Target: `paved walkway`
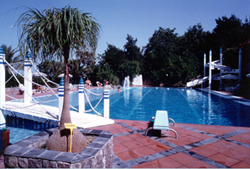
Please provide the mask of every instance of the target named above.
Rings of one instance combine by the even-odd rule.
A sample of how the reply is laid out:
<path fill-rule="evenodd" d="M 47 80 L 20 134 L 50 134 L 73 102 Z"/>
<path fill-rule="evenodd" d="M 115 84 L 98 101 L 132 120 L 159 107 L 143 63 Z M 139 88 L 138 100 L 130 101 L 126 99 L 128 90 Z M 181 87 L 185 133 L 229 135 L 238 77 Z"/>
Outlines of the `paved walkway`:
<path fill-rule="evenodd" d="M 250 127 L 211 126 L 207 125 L 183 124 L 177 124 L 173 128 L 177 131 L 179 138 L 177 139 L 174 138 L 174 133 L 170 131 L 162 131 L 163 137 L 148 137 L 144 136 L 145 129 L 147 128 L 147 122 L 143 121 L 116 120 L 115 124 L 97 127 L 92 128 L 95 129 L 104 130 L 112 132 L 114 135 L 114 145 L 113 149 L 114 153 L 114 168 L 250 168 Z"/>

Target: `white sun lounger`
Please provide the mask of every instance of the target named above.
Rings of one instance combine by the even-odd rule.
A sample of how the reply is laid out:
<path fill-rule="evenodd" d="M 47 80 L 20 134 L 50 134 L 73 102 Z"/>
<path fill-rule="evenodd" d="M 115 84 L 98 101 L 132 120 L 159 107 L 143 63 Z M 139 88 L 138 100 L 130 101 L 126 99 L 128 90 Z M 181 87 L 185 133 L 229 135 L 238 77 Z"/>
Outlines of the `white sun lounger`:
<path fill-rule="evenodd" d="M 157 110 L 155 117 L 152 117 L 150 121 L 149 120 L 149 124 L 154 118 L 154 122 L 153 127 L 150 127 L 146 130 L 145 135 L 146 137 L 148 132 L 148 131 L 153 129 L 156 130 L 170 130 L 174 132 L 177 140 L 178 138 L 177 132 L 174 129 L 170 128 L 169 124 L 169 120 L 171 120 L 173 122 L 173 126 L 175 126 L 175 121 L 173 119 L 169 118 L 168 117 L 168 113 L 167 111 Z"/>

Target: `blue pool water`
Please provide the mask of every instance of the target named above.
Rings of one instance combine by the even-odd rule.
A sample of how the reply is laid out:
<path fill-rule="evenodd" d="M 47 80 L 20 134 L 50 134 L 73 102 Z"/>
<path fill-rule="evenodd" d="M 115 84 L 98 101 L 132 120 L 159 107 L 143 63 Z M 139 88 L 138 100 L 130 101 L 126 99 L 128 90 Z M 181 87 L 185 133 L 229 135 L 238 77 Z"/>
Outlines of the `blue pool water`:
<path fill-rule="evenodd" d="M 178 123 L 204 124 L 209 125 L 241 126 L 245 126 L 250 127 L 250 107 L 243 104 L 238 104 L 244 100 L 233 98 L 226 98 L 192 89 L 173 88 L 139 87 L 132 87 L 129 89 L 123 90 L 123 92 L 119 92 L 116 90 L 110 90 L 110 118 L 113 119 L 135 120 L 146 121 L 150 120 L 152 116 L 154 116 L 157 110 L 167 110 L 170 117 L 174 119 Z M 78 109 L 78 92 L 75 92 L 70 95 L 70 101 L 72 106 Z M 87 92 L 93 106 L 97 104 L 101 96 L 95 96 Z M 103 115 L 103 100 L 95 110 Z M 103 93 L 103 87 L 90 90 L 95 93 Z M 45 104 L 52 106 L 58 105 L 57 101 Z M 90 109 L 89 103 L 86 103 L 86 110 Z M 92 110 L 90 113 L 96 114 Z"/>
<path fill-rule="evenodd" d="M 250 127 L 250 107 L 249 101 L 230 97 L 225 97 L 225 98 L 212 94 L 191 89 L 172 88 L 138 87 L 131 87 L 130 89 L 126 89 L 121 92 L 114 90 L 110 90 L 110 118 L 114 119 L 135 120 L 146 121 L 150 120 L 152 116 L 154 116 L 157 110 L 167 110 L 170 118 L 174 119 L 176 123 L 183 123 L 200 124 L 213 125 L 236 126 Z M 38 126 L 42 124 L 29 123 L 30 128 L 27 128 L 15 126 L 11 129 L 11 133 L 15 133 L 15 132 L 20 133 L 20 138 L 23 138 L 25 134 L 29 136 L 45 129 L 44 127 Z M 70 96 L 70 105 L 78 109 L 78 92 L 73 92 Z M 88 92 L 87 93 L 93 106 L 95 106 L 101 97 L 93 95 Z M 103 115 L 103 99 L 95 110 Z M 58 106 L 58 101 L 50 101 L 44 104 L 52 106 Z M 94 93 L 103 93 L 103 87 L 90 90 Z M 12 134 L 11 137 L 15 137 L 9 142 L 13 143 L 19 140 Z M 90 109 L 89 103 L 85 103 L 86 110 Z M 40 97 L 35 100 L 40 101 L 47 97 Z M 56 95 L 49 99 L 52 100 L 56 99 Z M 244 103 L 248 104 L 240 104 L 239 102 Z M 90 113 L 95 114 L 92 110 Z"/>
<path fill-rule="evenodd" d="M 47 124 L 43 124 L 38 122 L 35 122 L 30 120 L 18 118 L 10 116 L 6 116 L 6 128 L 10 129 L 10 143 L 12 144 L 19 141 L 31 136 L 47 129 L 56 127 L 57 126 Z"/>

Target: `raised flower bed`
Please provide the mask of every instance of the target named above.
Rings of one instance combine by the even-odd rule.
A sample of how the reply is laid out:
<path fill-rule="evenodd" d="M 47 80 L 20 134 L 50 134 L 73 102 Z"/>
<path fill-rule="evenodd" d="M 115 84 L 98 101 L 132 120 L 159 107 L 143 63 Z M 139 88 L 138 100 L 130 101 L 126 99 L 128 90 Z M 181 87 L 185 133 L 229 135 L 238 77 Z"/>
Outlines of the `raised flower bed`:
<path fill-rule="evenodd" d="M 43 149 L 43 147 L 48 139 L 50 134 L 57 129 L 49 129 L 49 130 L 41 132 L 7 147 L 4 153 L 4 163 L 6 168 L 113 168 L 113 137 L 112 133 L 106 131 L 96 130 L 82 129 L 78 130 L 87 137 L 91 137 L 93 140 L 79 153 L 74 153 L 55 151 Z"/>

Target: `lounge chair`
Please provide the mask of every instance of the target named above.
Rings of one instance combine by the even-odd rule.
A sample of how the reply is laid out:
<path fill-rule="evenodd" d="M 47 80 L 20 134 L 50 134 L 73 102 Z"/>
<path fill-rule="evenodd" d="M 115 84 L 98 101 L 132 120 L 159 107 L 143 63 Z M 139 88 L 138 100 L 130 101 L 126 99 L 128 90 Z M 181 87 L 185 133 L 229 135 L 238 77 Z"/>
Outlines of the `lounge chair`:
<path fill-rule="evenodd" d="M 175 126 L 175 121 L 173 119 L 169 118 L 168 117 L 168 113 L 167 111 L 157 110 L 156 113 L 155 117 L 152 117 L 150 121 L 149 120 L 149 124 L 152 120 L 154 120 L 153 125 L 153 127 L 150 127 L 146 130 L 145 135 L 146 137 L 147 135 L 149 130 L 170 130 L 174 132 L 177 140 L 178 138 L 177 132 L 174 129 L 170 128 L 169 124 L 169 120 L 171 120 L 173 122 L 173 126 Z"/>

